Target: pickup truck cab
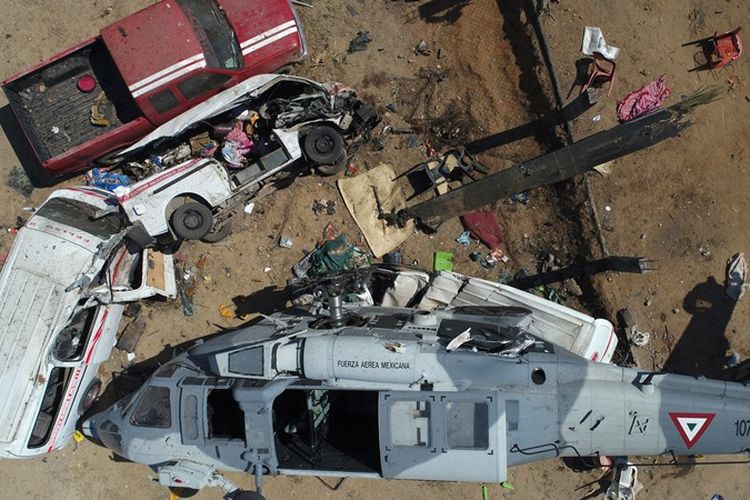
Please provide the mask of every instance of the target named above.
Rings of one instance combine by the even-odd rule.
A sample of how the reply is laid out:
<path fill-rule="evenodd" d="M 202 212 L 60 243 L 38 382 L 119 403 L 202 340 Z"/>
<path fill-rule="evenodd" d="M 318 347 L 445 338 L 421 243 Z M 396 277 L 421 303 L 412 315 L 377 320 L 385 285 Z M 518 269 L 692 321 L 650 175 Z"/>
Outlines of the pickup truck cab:
<path fill-rule="evenodd" d="M 100 386 L 96 377 L 99 364 L 108 358 L 113 345 L 125 302 L 157 295 L 172 297 L 176 294 L 172 257 L 152 250 L 142 250 L 128 238 L 130 230 L 124 223 L 121 214 L 110 212 L 111 201 L 95 191 L 84 188 L 56 190 L 19 231 L 0 274 L 0 457 L 19 458 L 45 454 L 63 446 L 70 441 L 78 418 L 97 398 Z M 103 209 L 108 215 L 98 216 Z"/>
<path fill-rule="evenodd" d="M 162 0 L 106 27 L 99 34 L 3 82 L 2 86 L 12 109 L 44 169 L 56 174 L 64 174 L 87 170 L 95 160 L 135 142 L 158 126 L 224 89 L 229 88 L 255 74 L 272 72 L 288 64 L 302 60 L 308 51 L 295 10 L 289 0 Z"/>

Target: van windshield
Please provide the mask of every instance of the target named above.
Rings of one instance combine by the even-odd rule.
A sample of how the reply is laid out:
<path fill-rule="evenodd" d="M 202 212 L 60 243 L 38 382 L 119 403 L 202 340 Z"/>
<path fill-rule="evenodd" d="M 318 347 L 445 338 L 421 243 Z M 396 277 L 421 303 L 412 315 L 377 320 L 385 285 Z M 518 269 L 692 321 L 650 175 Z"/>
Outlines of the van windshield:
<path fill-rule="evenodd" d="M 243 64 L 242 52 L 236 35 L 224 12 L 214 0 L 177 0 L 177 3 L 187 18 L 204 53 L 206 64 L 210 67 L 225 69 L 240 69 Z"/>
<path fill-rule="evenodd" d="M 72 227 L 90 234 L 104 241 L 121 230 L 122 224 L 119 214 L 108 214 L 104 217 L 94 218 L 95 207 L 81 201 L 63 198 L 51 198 L 35 212 L 35 216 L 39 216 L 52 221 Z"/>

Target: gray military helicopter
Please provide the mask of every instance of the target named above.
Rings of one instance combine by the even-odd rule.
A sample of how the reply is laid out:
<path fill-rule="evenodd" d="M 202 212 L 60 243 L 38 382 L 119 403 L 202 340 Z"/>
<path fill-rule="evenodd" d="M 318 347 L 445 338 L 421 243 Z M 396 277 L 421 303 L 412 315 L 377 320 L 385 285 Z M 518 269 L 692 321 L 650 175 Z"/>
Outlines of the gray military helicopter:
<path fill-rule="evenodd" d="M 743 384 L 631 369 L 587 360 L 535 335 L 535 311 L 517 306 L 467 305 L 432 312 L 411 307 L 372 306 L 359 277 L 317 287 L 305 295 L 312 303 L 269 316 L 252 325 L 199 343 L 160 367 L 138 391 L 83 423 L 83 432 L 125 458 L 151 466 L 164 486 L 184 488 L 220 487 L 234 498 L 258 498 L 264 474 L 489 482 L 503 482 L 508 476 L 508 467 L 556 457 L 725 454 L 746 453 L 750 448 L 750 389 Z M 245 471 L 255 475 L 257 492 L 241 492 L 220 470 Z"/>

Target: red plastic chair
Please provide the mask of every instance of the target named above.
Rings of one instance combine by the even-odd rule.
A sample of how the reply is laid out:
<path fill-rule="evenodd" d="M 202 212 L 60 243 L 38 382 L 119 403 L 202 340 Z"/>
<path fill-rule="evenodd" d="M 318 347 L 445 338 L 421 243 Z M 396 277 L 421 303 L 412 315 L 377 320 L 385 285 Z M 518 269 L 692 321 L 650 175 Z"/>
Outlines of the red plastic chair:
<path fill-rule="evenodd" d="M 607 95 L 610 96 L 615 82 L 615 77 L 616 63 L 606 58 L 596 51 L 593 55 L 593 63 L 591 73 L 587 82 L 582 86 L 579 94 L 583 94 L 596 80 L 601 80 L 609 83 Z"/>
<path fill-rule="evenodd" d="M 717 31 L 712 38 L 713 44 L 713 50 L 710 63 L 712 69 L 719 69 L 733 61 L 737 60 L 740 56 L 743 50 L 743 44 L 739 34 L 741 27 L 737 27 L 735 30 L 719 35 Z"/>

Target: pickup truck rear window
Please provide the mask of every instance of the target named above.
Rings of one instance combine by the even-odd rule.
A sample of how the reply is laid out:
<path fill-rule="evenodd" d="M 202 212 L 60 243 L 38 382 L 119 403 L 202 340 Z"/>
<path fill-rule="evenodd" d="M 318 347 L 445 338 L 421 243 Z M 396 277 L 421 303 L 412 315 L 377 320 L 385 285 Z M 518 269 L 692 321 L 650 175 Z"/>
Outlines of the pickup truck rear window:
<path fill-rule="evenodd" d="M 104 240 L 119 232 L 123 226 L 119 214 L 111 214 L 95 219 L 94 214 L 96 209 L 92 206 L 80 201 L 64 198 L 52 198 L 43 205 L 36 211 L 35 215 L 65 225 L 70 226 Z"/>
<path fill-rule="evenodd" d="M 161 114 L 171 110 L 179 105 L 179 102 L 171 90 L 167 89 L 153 95 L 149 99 L 151 104 L 156 111 Z"/>
<path fill-rule="evenodd" d="M 214 0 L 177 0 L 177 3 L 189 21 L 195 33 L 204 53 L 206 64 L 210 67 L 225 69 L 240 69 L 243 65 L 242 51 L 236 35 L 225 13 Z"/>
<path fill-rule="evenodd" d="M 206 92 L 220 87 L 231 78 L 229 75 L 217 73 L 202 73 L 189 78 L 177 84 L 177 86 L 187 101 L 199 96 Z"/>

